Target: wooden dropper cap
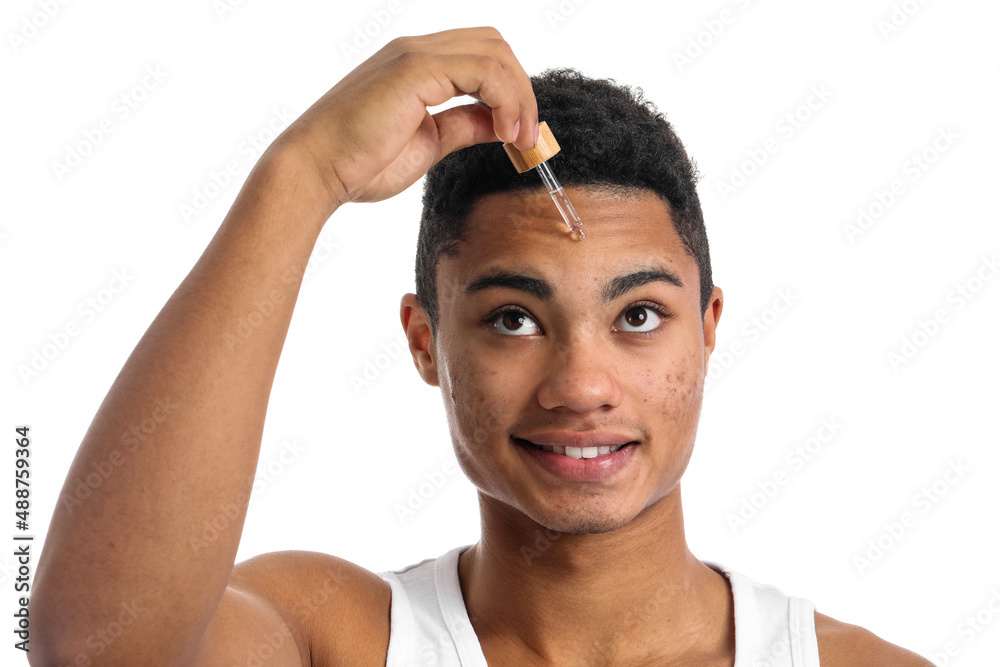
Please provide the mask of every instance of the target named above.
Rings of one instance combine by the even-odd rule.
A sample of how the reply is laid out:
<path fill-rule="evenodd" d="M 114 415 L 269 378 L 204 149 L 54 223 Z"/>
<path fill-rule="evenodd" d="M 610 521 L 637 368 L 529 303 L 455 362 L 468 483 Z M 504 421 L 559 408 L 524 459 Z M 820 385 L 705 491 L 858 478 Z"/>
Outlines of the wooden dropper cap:
<path fill-rule="evenodd" d="M 548 126 L 546 122 L 540 122 L 539 127 L 538 140 L 532 149 L 522 151 L 509 143 L 504 143 L 503 148 L 519 173 L 522 173 L 544 162 L 559 152 L 560 147 Z"/>

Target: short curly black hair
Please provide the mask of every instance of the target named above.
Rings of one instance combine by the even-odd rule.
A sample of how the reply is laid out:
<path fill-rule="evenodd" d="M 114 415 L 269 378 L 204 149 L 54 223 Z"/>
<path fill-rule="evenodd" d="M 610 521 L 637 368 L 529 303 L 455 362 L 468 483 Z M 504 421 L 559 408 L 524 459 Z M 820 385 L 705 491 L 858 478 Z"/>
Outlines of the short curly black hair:
<path fill-rule="evenodd" d="M 620 85 L 613 80 L 592 79 L 571 68 L 549 69 L 531 79 L 540 119 L 547 122 L 562 150 L 549 160 L 562 185 L 609 188 L 626 193 L 639 189 L 654 192 L 666 202 L 678 235 L 699 267 L 702 314 L 706 311 L 713 286 L 708 241 L 696 185 L 700 175 L 666 118 L 643 95 L 642 90 Z M 491 193 L 542 188 L 542 180 L 517 173 L 506 154 L 497 143 L 483 143 L 455 151 L 436 163 L 426 174 L 416 260 L 416 296 L 427 313 L 434 333 L 438 324 L 437 269 L 441 255 L 455 256 L 464 237 L 468 213 L 479 198 Z"/>

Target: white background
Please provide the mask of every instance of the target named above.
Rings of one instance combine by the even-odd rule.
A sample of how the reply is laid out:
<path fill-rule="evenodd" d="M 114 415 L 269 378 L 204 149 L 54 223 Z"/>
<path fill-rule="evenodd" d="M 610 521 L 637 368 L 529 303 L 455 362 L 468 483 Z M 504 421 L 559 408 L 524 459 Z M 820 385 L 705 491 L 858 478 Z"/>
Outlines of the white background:
<path fill-rule="evenodd" d="M 955 641 L 951 665 L 986 665 L 999 656 L 1000 602 L 996 429 L 1000 282 L 982 263 L 1000 252 L 995 208 L 999 56 L 995 32 L 1000 6 L 986 2 L 846 2 L 580 3 L 403 1 L 391 15 L 387 2 L 328 3 L 263 0 L 146 3 L 99 1 L 67 4 L 47 19 L 35 1 L 6 1 L 2 19 L 3 141 L 0 255 L 4 301 L 3 429 L 32 426 L 32 531 L 41 541 L 71 460 L 96 410 L 136 342 L 211 239 L 256 157 L 247 137 L 266 134 L 277 109 L 295 117 L 360 61 L 393 37 L 475 25 L 496 25 L 530 74 L 559 65 L 638 86 L 665 112 L 703 174 L 700 190 L 711 243 L 715 281 L 726 293 L 719 347 L 745 346 L 706 392 L 698 444 L 683 483 L 688 539 L 695 554 L 815 602 L 819 610 L 930 657 Z M 411 290 L 421 184 L 384 203 L 343 207 L 325 227 L 325 243 L 303 285 L 272 392 L 260 459 L 261 482 L 251 504 L 238 559 L 282 549 L 316 550 L 339 555 L 375 571 L 398 568 L 478 539 L 475 489 L 459 474 L 452 475 L 404 522 L 395 510 L 453 455 L 438 391 L 421 383 L 408 357 L 377 357 L 399 336 L 398 297 Z M 789 479 L 735 532 L 726 518 L 779 470 Z M 844 425 L 800 470 L 785 460 L 790 449 L 807 443 L 826 417 Z M 231 159 L 239 162 L 237 176 L 188 221 L 181 212 Z M 55 166 L 107 117 L 114 126 L 78 167 L 58 176 Z M 844 231 L 897 178 L 905 189 L 859 236 Z M 81 330 L 34 375 L 24 377 L 22 368 L 72 321 Z M 939 308 L 947 318 L 904 365 L 889 361 Z M 924 513 L 913 497 L 942 478 L 952 461 L 968 468 Z M 116 270 L 132 278 L 91 320 L 77 306 L 107 288 Z M 3 609 L 14 605 L 12 549 L 1 550 Z M 383 365 L 375 381 L 358 392 L 350 381 L 368 362 Z M 896 540 L 883 533 L 907 510 L 918 520 Z M 888 549 L 870 568 L 855 563 L 880 537 Z M 782 289 L 793 294 L 793 305 L 775 319 L 767 312 Z M 761 167 L 744 162 L 771 137 L 777 146 Z M 727 198 L 718 191 L 740 168 L 753 173 Z M 147 67 L 163 71 L 162 81 L 139 93 Z M 935 161 L 913 178 L 911 159 L 926 152 Z M 983 628 L 963 633 L 959 625 L 982 609 Z M 277 458 L 291 440 L 302 449 L 287 466 Z M 756 316 L 772 323 L 755 340 L 747 333 Z M 122 119 L 120 95 L 144 98 Z M 790 137 L 781 119 L 798 111 L 801 123 Z M 979 290 L 958 308 L 956 286 Z M 9 635 L 1 654 L 22 661 Z M 950 129 L 953 140 L 933 148 L 936 135 Z"/>

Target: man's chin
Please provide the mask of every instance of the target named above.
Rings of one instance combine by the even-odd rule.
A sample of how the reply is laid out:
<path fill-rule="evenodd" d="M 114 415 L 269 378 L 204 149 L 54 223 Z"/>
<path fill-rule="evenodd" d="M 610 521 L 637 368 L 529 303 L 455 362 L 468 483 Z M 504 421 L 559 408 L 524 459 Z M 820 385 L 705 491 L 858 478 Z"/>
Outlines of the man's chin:
<path fill-rule="evenodd" d="M 611 533 L 625 526 L 627 522 L 622 522 L 612 523 L 593 520 L 580 523 L 571 524 L 561 529 L 552 529 L 565 534 L 580 535 L 593 535 Z"/>
<path fill-rule="evenodd" d="M 581 508 L 559 514 L 551 513 L 545 516 L 531 518 L 549 531 L 565 534 L 581 535 L 606 534 L 620 529 L 627 525 L 631 519 L 619 516 L 613 516 L 593 510 L 585 510 Z"/>

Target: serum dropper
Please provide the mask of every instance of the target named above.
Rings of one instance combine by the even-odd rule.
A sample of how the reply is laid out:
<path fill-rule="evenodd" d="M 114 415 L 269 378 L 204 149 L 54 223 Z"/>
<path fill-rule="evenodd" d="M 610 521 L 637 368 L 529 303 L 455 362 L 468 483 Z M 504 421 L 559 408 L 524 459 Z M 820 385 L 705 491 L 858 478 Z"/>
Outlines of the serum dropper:
<path fill-rule="evenodd" d="M 560 148 L 546 122 L 540 122 L 539 127 L 538 140 L 532 149 L 521 151 L 508 142 L 502 145 L 519 174 L 534 168 L 539 174 L 562 217 L 566 223 L 573 239 L 578 240 L 585 238 L 580 219 L 566 193 L 547 163 L 548 159 L 559 152 Z"/>

